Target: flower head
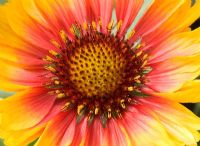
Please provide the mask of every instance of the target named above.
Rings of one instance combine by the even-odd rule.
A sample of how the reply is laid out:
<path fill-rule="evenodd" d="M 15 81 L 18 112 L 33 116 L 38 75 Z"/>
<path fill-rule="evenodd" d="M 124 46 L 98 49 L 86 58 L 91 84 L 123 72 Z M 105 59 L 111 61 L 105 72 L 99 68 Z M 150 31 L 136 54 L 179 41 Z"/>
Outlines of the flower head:
<path fill-rule="evenodd" d="M 192 31 L 188 28 L 200 15 L 199 11 L 200 1 L 191 6 L 191 0 L 167 0 L 161 1 L 157 0 L 150 2 L 145 10 L 144 0 L 32 0 L 23 0 L 17 1 L 11 0 L 4 5 L 0 6 L 0 32 L 0 47 L 1 51 L 0 60 L 1 71 L 0 75 L 1 83 L 0 88 L 19 92 L 14 95 L 0 102 L 1 119 L 0 124 L 0 135 L 8 146 L 19 146 L 26 145 L 38 138 L 36 146 L 65 146 L 69 145 L 74 146 L 78 145 L 91 146 L 134 146 L 154 145 L 163 146 L 192 145 L 199 141 L 200 119 L 179 103 L 196 102 L 200 101 L 199 89 L 200 83 L 196 78 L 200 73 L 200 28 Z"/>

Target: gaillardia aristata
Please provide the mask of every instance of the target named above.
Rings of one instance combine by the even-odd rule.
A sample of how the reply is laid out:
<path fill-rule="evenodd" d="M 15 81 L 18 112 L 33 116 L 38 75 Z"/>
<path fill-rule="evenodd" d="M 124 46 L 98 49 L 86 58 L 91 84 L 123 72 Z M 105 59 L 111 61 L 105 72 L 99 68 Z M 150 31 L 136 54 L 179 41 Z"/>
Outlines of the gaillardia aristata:
<path fill-rule="evenodd" d="M 200 73 L 200 28 L 191 31 L 190 26 L 200 15 L 200 0 L 193 5 L 190 0 L 155 0 L 150 2 L 148 6 L 144 8 L 144 0 L 14 0 L 10 0 L 5 4 L 0 6 L 0 65 L 1 69 L 0 76 L 1 83 L 0 88 L 5 90 L 18 91 L 12 96 L 0 101 L 0 135 L 4 140 L 6 146 L 24 146 L 37 139 L 36 146 L 164 146 L 174 146 L 195 145 L 200 138 L 200 119 L 179 103 L 200 102 L 199 90 L 200 86 L 200 81 L 196 79 Z"/>

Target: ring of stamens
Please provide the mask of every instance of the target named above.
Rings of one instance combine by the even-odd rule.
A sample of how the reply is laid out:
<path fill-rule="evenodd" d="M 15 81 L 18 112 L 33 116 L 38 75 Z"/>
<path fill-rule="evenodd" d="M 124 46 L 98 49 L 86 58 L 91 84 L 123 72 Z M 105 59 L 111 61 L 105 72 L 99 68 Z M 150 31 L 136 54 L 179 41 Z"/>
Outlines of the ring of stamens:
<path fill-rule="evenodd" d="M 84 24 L 83 26 L 77 25 L 73 25 L 72 30 L 74 37 L 73 41 L 69 40 L 63 29 L 60 33 L 61 38 L 65 44 L 64 48 L 57 42 L 53 40 L 52 43 L 58 48 L 60 48 L 60 52 L 57 52 L 50 50 L 48 55 L 43 58 L 48 63 L 44 68 L 51 73 L 50 80 L 46 85 L 49 89 L 51 94 L 56 94 L 58 98 L 62 98 L 66 99 L 66 103 L 62 110 L 76 109 L 77 113 L 77 121 L 80 121 L 83 116 L 84 115 L 88 116 L 89 123 L 91 123 L 95 116 L 99 116 L 104 126 L 109 118 L 114 118 L 121 117 L 123 112 L 129 104 L 135 103 L 134 98 L 136 96 L 143 95 L 140 89 L 144 81 L 144 77 L 145 73 L 149 72 L 149 68 L 146 65 L 148 55 L 138 49 L 142 44 L 137 44 L 129 45 L 127 40 L 119 38 L 111 33 L 113 26 L 108 25 L 108 34 L 104 34 L 100 33 L 101 25 L 97 29 L 97 24 L 93 22 L 92 24 Z"/>

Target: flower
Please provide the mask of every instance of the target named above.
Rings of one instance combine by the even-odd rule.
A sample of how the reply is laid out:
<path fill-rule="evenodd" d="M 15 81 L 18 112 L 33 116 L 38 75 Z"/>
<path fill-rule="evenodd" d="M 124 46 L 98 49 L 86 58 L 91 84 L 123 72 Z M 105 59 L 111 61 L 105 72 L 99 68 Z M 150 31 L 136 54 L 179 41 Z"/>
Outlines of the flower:
<path fill-rule="evenodd" d="M 145 10 L 144 0 L 32 0 L 11 0 L 4 5 L 0 6 L 0 45 L 1 52 L 0 57 L 0 65 L 1 69 L 0 76 L 1 83 L 0 88 L 5 90 L 18 91 L 15 95 L 0 101 L 0 134 L 7 146 L 24 146 L 37 139 L 36 146 L 74 146 L 78 145 L 91 146 L 141 146 L 150 145 L 164 146 L 195 145 L 199 141 L 200 119 L 179 103 L 196 102 L 200 101 L 199 87 L 200 81 L 196 79 L 200 73 L 200 28 L 191 31 L 189 27 L 199 16 L 200 0 L 191 6 L 191 0 L 157 0 L 150 2 Z"/>

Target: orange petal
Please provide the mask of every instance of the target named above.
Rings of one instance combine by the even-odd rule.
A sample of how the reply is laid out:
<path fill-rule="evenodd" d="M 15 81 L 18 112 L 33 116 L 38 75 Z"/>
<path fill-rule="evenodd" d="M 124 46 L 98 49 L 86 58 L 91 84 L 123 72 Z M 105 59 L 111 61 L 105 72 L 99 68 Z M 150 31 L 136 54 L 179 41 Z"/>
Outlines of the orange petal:
<path fill-rule="evenodd" d="M 106 146 L 108 142 L 107 136 L 108 136 L 106 132 L 105 133 L 106 129 L 105 127 L 104 129 L 99 119 L 94 119 L 93 123 L 91 125 L 87 126 L 87 131 L 85 135 L 84 145 L 86 146 L 89 145 L 101 146 L 104 145 Z"/>
<path fill-rule="evenodd" d="M 76 124 L 75 130 L 74 137 L 71 144 L 73 146 L 84 146 L 86 135 L 88 129 L 87 128 L 88 124 L 87 126 L 88 122 L 87 124 L 87 118 L 85 118 L 78 124 Z M 62 144 L 66 144 L 63 142 L 65 141 L 63 138 L 62 143 Z M 68 141 L 66 140 L 67 142 L 65 143 L 68 143 Z"/>
<path fill-rule="evenodd" d="M 5 7 L 4 5 L 4 11 L 3 11 L 7 17 L 6 16 L 9 25 L 12 31 L 17 34 L 17 37 L 22 39 L 25 44 L 31 46 L 33 50 L 39 50 L 40 52 L 39 54 L 47 53 L 47 51 L 52 49 L 55 50 L 59 50 L 54 46 L 50 42 L 52 38 L 56 40 L 60 38 L 59 37 L 58 33 L 61 29 L 61 28 L 57 31 L 53 30 L 55 29 L 51 27 L 46 25 L 41 25 L 41 23 L 36 20 L 32 19 L 31 18 L 27 12 L 26 11 L 24 11 L 28 9 L 23 7 L 27 6 L 28 7 L 29 5 L 30 10 L 34 9 L 35 8 L 34 5 L 30 5 L 32 4 L 31 2 L 29 3 L 22 4 L 22 2 L 21 1 L 15 2 L 17 1 L 9 1 Z M 16 10 L 17 8 L 18 13 L 13 12 L 15 11 L 10 11 L 10 9 Z"/>
<path fill-rule="evenodd" d="M 161 25 L 156 29 L 147 35 L 142 38 L 146 45 L 144 49 L 148 49 L 155 48 L 155 46 L 171 35 L 176 34 L 182 32 L 188 31 L 191 29 L 188 29 L 192 23 L 200 17 L 200 13 L 198 13 L 200 5 L 200 1 L 199 0 L 195 2 L 195 4 L 191 6 L 191 0 L 186 0 L 174 14 Z"/>
<path fill-rule="evenodd" d="M 129 27 L 130 27 L 138 13 L 144 1 L 142 0 L 117 0 L 116 3 L 116 14 L 118 22 L 121 21 L 122 21 L 122 25 L 120 29 L 119 36 L 124 35 L 125 31 L 127 31 Z"/>
<path fill-rule="evenodd" d="M 6 91 L 19 91 L 29 88 L 27 86 L 23 86 L 15 84 L 12 83 L 5 80 L 1 79 L 0 89 Z"/>
<path fill-rule="evenodd" d="M 70 28 L 75 21 L 73 14 L 70 9 L 71 6 L 74 1 L 68 0 L 56 0 L 58 1 L 51 0 L 45 1 L 47 0 L 32 0 L 32 6 L 36 7 L 39 11 L 41 15 L 45 20 L 46 21 L 51 32 L 54 33 L 55 37 L 58 35 L 56 34 L 62 30 L 66 30 L 65 31 L 69 36 L 71 36 Z M 26 10 L 29 11 L 29 14 L 33 12 L 30 12 L 30 4 L 28 4 Z M 35 15 L 34 17 L 36 17 Z"/>
<path fill-rule="evenodd" d="M 196 56 L 190 57 L 192 56 L 186 57 L 178 57 L 166 60 L 163 62 L 162 62 L 152 65 L 153 70 L 146 76 L 147 81 L 145 84 L 150 88 L 156 91 L 163 92 L 172 92 L 177 90 L 187 81 L 189 81 L 195 79 L 200 73 L 200 67 L 199 56 L 200 55 Z"/>
<path fill-rule="evenodd" d="M 122 129 L 120 129 L 119 124 L 113 119 L 111 119 L 108 123 L 108 128 L 107 126 L 108 130 L 108 137 L 109 145 L 116 146 L 120 146 L 118 145 L 122 146 L 126 146 L 128 145 L 127 141 L 128 142 L 123 132 L 122 133 Z"/>
<path fill-rule="evenodd" d="M 142 37 L 148 34 L 156 29 L 161 25 L 172 15 L 184 4 L 184 0 L 180 0 L 176 1 L 172 0 L 163 0 L 161 4 L 160 1 L 155 0 L 154 2 L 149 9 L 140 20 L 137 24 L 135 28 L 135 30 L 136 32 L 134 37 L 132 38 L 135 40 L 134 38 L 141 37 Z"/>
<path fill-rule="evenodd" d="M 107 27 L 110 21 L 111 21 L 112 13 L 114 2 L 114 0 L 99 0 L 101 1 L 95 0 L 89 0 L 90 4 L 95 15 L 95 20 L 98 21 L 100 20 L 102 23 L 102 32 L 105 33 L 107 32 Z"/>
<path fill-rule="evenodd" d="M 3 131 L 7 134 L 5 135 L 4 133 L 4 136 L 0 137 L 4 139 L 4 144 L 7 146 L 13 146 L 13 143 L 16 146 L 23 146 L 27 145 L 31 142 L 37 139 L 42 133 L 44 129 L 44 126 L 39 126 L 41 127 L 37 127 L 24 130 L 14 131 L 5 131 L 5 130 Z"/>
<path fill-rule="evenodd" d="M 23 59 L 27 57 L 31 58 L 35 57 L 36 58 L 42 58 L 46 53 L 43 47 L 42 46 L 38 47 L 38 44 L 42 43 L 40 39 L 40 43 L 37 42 L 34 46 L 33 44 L 35 43 L 31 42 L 27 42 L 27 40 L 31 38 L 29 35 L 28 28 L 35 28 L 31 26 L 30 27 L 32 21 L 31 20 L 26 17 L 28 17 L 21 7 L 20 2 L 17 2 L 16 6 L 14 1 L 10 2 L 10 1 L 5 5 L 0 5 L 0 12 L 4 14 L 6 14 L 0 17 L 0 46 L 3 53 L 0 56 L 6 59 L 5 55 L 4 57 L 3 55 L 4 53 L 9 56 L 7 59 L 11 60 L 10 59 L 10 56 L 15 56 L 14 61 L 20 61 L 19 57 Z M 19 13 L 14 13 L 10 12 L 10 9 L 18 9 Z M 20 16 L 17 15 L 20 14 Z"/>
<path fill-rule="evenodd" d="M 4 69 L 4 70 L 0 72 L 0 79 L 3 79 L 5 81 L 7 80 L 8 82 L 17 84 L 27 86 L 34 86 L 39 85 L 39 86 L 46 80 L 43 76 L 45 72 L 32 72 L 18 67 L 7 61 L 5 61 L 3 62 L 0 58 L 0 67 Z"/>
<path fill-rule="evenodd" d="M 154 49 L 150 52 L 150 57 L 149 64 L 157 62 L 160 62 L 173 57 L 182 56 L 188 56 L 200 54 L 200 38 L 196 36 L 200 36 L 200 28 L 196 29 L 197 30 L 182 33 L 174 35 L 170 37 L 166 40 L 161 43 Z"/>
<path fill-rule="evenodd" d="M 158 119 L 150 114 L 152 111 L 151 109 L 147 109 L 149 108 L 144 104 L 141 101 L 140 104 L 136 105 L 130 106 L 124 114 L 122 119 L 119 119 L 119 124 L 121 128 L 125 130 L 128 136 L 127 140 L 125 141 L 130 141 L 131 145 L 137 146 L 150 145 L 175 146 L 174 142 L 169 136 L 162 124 L 160 123 Z"/>
<path fill-rule="evenodd" d="M 184 84 L 180 89 L 174 92 L 170 93 L 154 93 L 154 95 L 155 95 L 169 99 L 175 101 L 185 103 L 193 103 L 200 102 L 200 96 L 199 92 L 200 86 L 200 80 L 192 80 L 194 81 L 189 81 Z"/>
<path fill-rule="evenodd" d="M 1 127 L 5 128 L 6 129 L 19 130 L 29 128 L 34 126 L 37 124 L 45 117 L 52 107 L 55 101 L 55 97 L 50 95 L 48 95 L 47 90 L 43 88 L 31 88 L 24 91 L 18 93 L 10 97 L 0 101 L 0 111 L 2 111 L 2 120 Z"/>
<path fill-rule="evenodd" d="M 69 137 L 73 137 L 73 135 L 75 128 L 76 121 L 75 116 L 76 115 L 72 112 L 66 113 L 68 112 L 65 112 L 61 113 L 55 118 L 50 122 L 49 123 L 46 127 L 43 133 L 35 145 L 38 146 L 45 146 L 43 145 L 53 146 L 60 145 L 60 143 L 65 133 L 70 132 L 66 137 L 71 139 L 71 140 L 73 139 Z M 69 140 L 68 138 L 67 140 Z"/>
<path fill-rule="evenodd" d="M 150 109 L 156 114 L 160 121 L 163 125 L 172 138 L 177 141 L 182 142 L 182 145 L 193 145 L 197 143 L 195 142 L 198 142 L 200 138 L 200 136 L 197 131 L 198 130 L 200 129 L 200 124 L 199 126 L 200 120 L 200 118 L 198 117 L 185 107 L 182 105 L 175 102 L 170 101 L 166 99 L 154 98 L 150 98 L 146 99 L 140 99 L 144 104 L 144 105 Z"/>

